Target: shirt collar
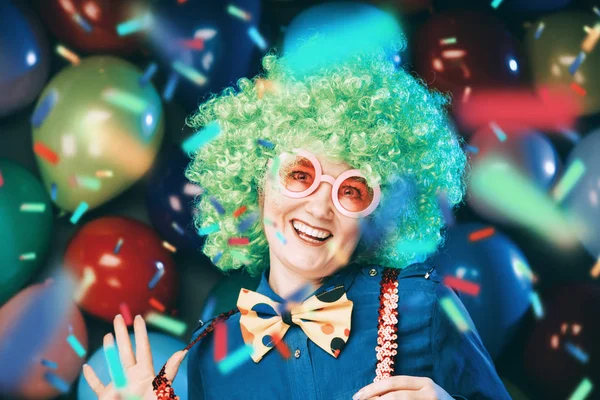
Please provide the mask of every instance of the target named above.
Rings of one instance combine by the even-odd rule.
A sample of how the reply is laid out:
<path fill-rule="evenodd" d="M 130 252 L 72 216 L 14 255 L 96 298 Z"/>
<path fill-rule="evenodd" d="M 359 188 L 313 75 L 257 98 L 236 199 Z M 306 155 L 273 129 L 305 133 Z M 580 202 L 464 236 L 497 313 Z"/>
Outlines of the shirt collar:
<path fill-rule="evenodd" d="M 337 285 L 344 285 L 346 292 L 349 290 L 356 276 L 364 266 L 356 264 L 349 264 L 330 276 L 326 277 L 322 285 L 312 293 L 307 296 L 303 300 L 312 296 L 313 295 L 321 293 Z M 268 282 L 270 267 L 267 267 L 262 273 L 260 282 L 255 292 L 262 294 L 279 303 L 283 303 L 286 301 L 274 292 Z"/>

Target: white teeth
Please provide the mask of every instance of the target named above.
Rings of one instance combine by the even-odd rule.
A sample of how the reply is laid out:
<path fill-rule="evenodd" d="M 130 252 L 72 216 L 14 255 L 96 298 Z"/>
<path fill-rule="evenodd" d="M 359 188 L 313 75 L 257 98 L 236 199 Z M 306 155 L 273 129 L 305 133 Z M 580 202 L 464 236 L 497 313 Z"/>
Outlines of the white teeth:
<path fill-rule="evenodd" d="M 293 226 L 298 230 L 307 234 L 308 235 L 319 238 L 324 238 L 329 237 L 330 233 L 309 227 L 297 221 L 293 221 Z"/>

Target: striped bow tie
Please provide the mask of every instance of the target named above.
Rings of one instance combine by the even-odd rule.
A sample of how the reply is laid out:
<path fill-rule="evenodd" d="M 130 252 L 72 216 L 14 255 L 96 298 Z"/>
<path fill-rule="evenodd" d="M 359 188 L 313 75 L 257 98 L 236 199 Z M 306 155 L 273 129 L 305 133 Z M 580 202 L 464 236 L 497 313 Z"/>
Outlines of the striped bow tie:
<path fill-rule="evenodd" d="M 347 299 L 344 286 L 340 285 L 310 297 L 301 303 L 290 304 L 286 307 L 264 295 L 245 289 L 240 290 L 237 305 L 241 315 L 240 324 L 243 339 L 246 344 L 253 346 L 252 358 L 257 364 L 267 352 L 272 349 L 277 341 L 282 339 L 291 325 L 298 325 L 312 341 L 328 353 L 337 358 L 348 340 L 351 327 L 351 314 L 353 306 L 353 302 Z"/>

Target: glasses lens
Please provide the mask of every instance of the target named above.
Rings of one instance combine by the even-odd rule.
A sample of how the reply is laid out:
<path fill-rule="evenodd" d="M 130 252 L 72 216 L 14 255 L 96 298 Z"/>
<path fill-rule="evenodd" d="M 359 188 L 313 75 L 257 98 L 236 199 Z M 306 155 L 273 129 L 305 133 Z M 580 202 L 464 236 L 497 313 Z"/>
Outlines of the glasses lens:
<path fill-rule="evenodd" d="M 282 157 L 279 173 L 280 179 L 285 188 L 293 192 L 302 192 L 308 189 L 314 182 L 316 176 L 315 167 L 311 161 L 304 157 L 292 155 L 287 155 L 286 157 Z"/>
<path fill-rule="evenodd" d="M 372 188 L 368 186 L 364 178 L 357 176 L 351 176 L 342 182 L 338 190 L 338 199 L 343 208 L 350 212 L 360 212 L 368 208 L 372 202 L 374 197 L 374 193 Z"/>

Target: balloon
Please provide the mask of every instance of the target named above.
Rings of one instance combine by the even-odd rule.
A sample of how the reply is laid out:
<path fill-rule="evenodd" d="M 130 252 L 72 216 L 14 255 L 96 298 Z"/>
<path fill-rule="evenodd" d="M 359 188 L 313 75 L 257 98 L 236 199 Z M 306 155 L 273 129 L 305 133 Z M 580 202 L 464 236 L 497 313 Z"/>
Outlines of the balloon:
<path fill-rule="evenodd" d="M 68 391 L 68 387 L 77 377 L 82 367 L 87 349 L 87 332 L 82 315 L 70 298 L 72 285 L 61 277 L 59 280 L 49 280 L 42 284 L 35 284 L 21 291 L 0 309 L 0 360 L 0 394 L 9 394 L 28 399 L 50 399 Z"/>
<path fill-rule="evenodd" d="M 92 209 L 114 198 L 140 178 L 150 169 L 163 138 L 164 120 L 160 98 L 151 84 L 140 84 L 141 73 L 137 67 L 114 57 L 95 56 L 81 61 L 80 65 L 67 67 L 53 78 L 42 93 L 32 117 L 34 150 L 44 183 L 57 205 L 64 210 L 74 211 L 83 201 Z"/>
<path fill-rule="evenodd" d="M 49 198 L 42 185 L 30 172 L 18 165 L 4 159 L 0 159 L 0 263 L 2 270 L 0 274 L 0 306 L 24 285 L 38 269 L 45 258 L 49 249 L 53 223 L 52 205 Z"/>
<path fill-rule="evenodd" d="M 25 11 L 22 5 L 17 7 L 16 3 L 9 0 L 0 2 L 0 53 L 0 101 L 0 117 L 5 116 L 31 103 L 37 97 L 48 77 L 49 71 L 49 50 L 47 41 L 43 31 L 37 19 Z"/>
<path fill-rule="evenodd" d="M 468 143 L 479 151 L 472 153 L 471 164 L 473 171 L 477 168 L 480 161 L 491 156 L 500 156 L 511 165 L 534 185 L 542 191 L 546 191 L 552 185 L 561 166 L 561 162 L 558 154 L 551 141 L 541 133 L 534 131 L 528 131 L 506 134 L 506 138 L 502 141 L 487 127 L 478 131 Z M 472 186 L 468 185 L 469 189 L 468 204 L 481 216 L 495 222 L 510 223 L 511 219 L 507 218 L 493 207 L 486 203 L 485 198 L 481 197 Z"/>
<path fill-rule="evenodd" d="M 598 339 L 600 332 L 600 319 L 598 319 L 598 310 L 600 306 L 600 287 L 596 284 L 575 284 L 560 288 L 553 293 L 552 298 L 543 299 L 544 317 L 537 321 L 525 348 L 525 371 L 528 377 L 537 387 L 541 398 L 576 398 L 571 396 L 586 377 L 595 384 L 600 378 L 600 343 Z M 593 395 L 588 398 L 598 397 Z"/>
<path fill-rule="evenodd" d="M 261 276 L 252 277 L 242 270 L 225 276 L 212 288 L 208 296 L 202 312 L 203 320 L 206 320 L 236 307 L 238 297 L 241 288 L 245 288 L 251 290 L 256 290 L 261 280 Z"/>
<path fill-rule="evenodd" d="M 236 82 L 239 78 L 247 76 L 256 46 L 248 31 L 252 27 L 259 28 L 261 12 L 260 0 L 241 0 L 235 2 L 235 7 L 243 11 L 249 20 L 233 16 L 227 12 L 228 7 L 220 0 L 178 2 L 170 0 L 156 0 L 151 6 L 153 21 L 152 29 L 148 31 L 148 40 L 164 66 L 179 77 L 175 94 L 190 108 L 196 108 L 201 97 L 210 93 L 218 92 Z"/>
<path fill-rule="evenodd" d="M 487 227 L 478 223 L 458 224 L 449 229 L 444 249 L 432 257 L 431 263 L 444 278 L 445 282 L 459 278 L 479 286 L 477 294 L 458 291 L 490 355 L 494 358 L 500 354 L 505 344 L 510 341 L 519 322 L 529 308 L 532 288 L 527 260 L 518 247 L 506 236 L 497 230 L 490 236 L 477 240 L 470 239 L 470 235 Z"/>
<path fill-rule="evenodd" d="M 177 248 L 194 252 L 201 250 L 205 238 L 200 236 L 194 226 L 193 215 L 198 210 L 194 206 L 195 197 L 203 192 L 202 188 L 187 180 L 185 176 L 185 170 L 190 161 L 189 157 L 178 147 L 174 147 L 167 152 L 167 156 L 155 167 L 148 181 L 147 190 L 147 196 L 148 214 L 153 225 L 165 240 Z"/>
<path fill-rule="evenodd" d="M 578 238 L 590 254 L 595 258 L 600 254 L 600 227 L 598 223 L 600 216 L 599 196 L 600 192 L 600 160 L 598 156 L 600 152 L 600 129 L 585 136 L 575 147 L 568 156 L 566 171 L 583 166 L 584 172 L 565 197 L 563 205 L 567 212 L 584 228 L 576 230 Z"/>
<path fill-rule="evenodd" d="M 354 53 L 388 45 L 403 32 L 394 16 L 374 6 L 359 2 L 344 1 L 316 5 L 302 12 L 286 28 L 283 46 L 289 66 L 301 74 L 307 74 L 319 66 L 341 62 Z M 399 63 L 404 63 L 408 57 L 406 51 L 401 54 L 389 54 L 390 60 Z M 307 45 L 307 39 L 318 33 L 318 40 Z"/>
<path fill-rule="evenodd" d="M 79 285 L 74 297 L 82 309 L 95 316 L 111 322 L 116 314 L 122 313 L 121 304 L 125 304 L 128 308 L 131 316 L 143 315 L 151 311 L 158 312 L 171 309 L 175 304 L 179 283 L 179 277 L 170 253 L 162 245 L 161 241 L 151 228 L 139 222 L 121 217 L 102 217 L 86 224 L 78 231 L 69 243 L 65 255 L 65 266 L 73 274 Z"/>
<path fill-rule="evenodd" d="M 107 0 L 35 0 L 38 10 L 48 28 L 55 34 L 60 41 L 76 50 L 81 50 L 92 53 L 132 53 L 139 49 L 139 39 L 141 35 L 137 33 L 123 36 L 119 35 L 117 28 L 119 24 L 138 18 L 143 11 L 140 7 L 142 3 L 138 0 L 129 1 Z"/>
<path fill-rule="evenodd" d="M 588 36 L 584 29 L 585 26 L 594 27 L 597 17 L 591 12 L 564 11 L 545 16 L 530 26 L 526 34 L 525 43 L 531 66 L 533 79 L 536 89 L 540 94 L 557 89 L 565 90 L 568 95 L 582 104 L 581 115 L 588 115 L 600 111 L 600 82 L 596 78 L 597 72 L 600 68 L 600 52 L 591 50 L 595 47 L 593 32 Z"/>
<path fill-rule="evenodd" d="M 412 48 L 414 59 L 415 69 L 422 79 L 438 90 L 452 93 L 454 99 L 453 103 L 454 107 L 462 101 L 468 101 L 468 96 L 477 93 L 478 89 L 515 88 L 521 85 L 521 61 L 516 41 L 501 22 L 494 17 L 485 13 L 457 10 L 434 14 L 417 32 Z"/>
<path fill-rule="evenodd" d="M 172 337 L 161 333 L 152 332 L 148 332 L 148 337 L 151 349 L 154 369 L 157 374 L 166 361 L 176 352 L 185 348 L 186 344 L 178 339 Z M 94 371 L 100 380 L 105 385 L 109 384 L 111 381 L 102 345 L 94 353 L 87 362 Z M 172 386 L 180 400 L 188 400 L 187 389 L 187 360 L 184 360 L 179 367 L 178 372 Z M 81 373 L 77 388 L 77 400 L 97 400 L 98 397 L 92 390 L 82 374 Z M 135 336 L 131 332 L 130 337 L 132 343 L 132 347 L 135 351 Z"/>

